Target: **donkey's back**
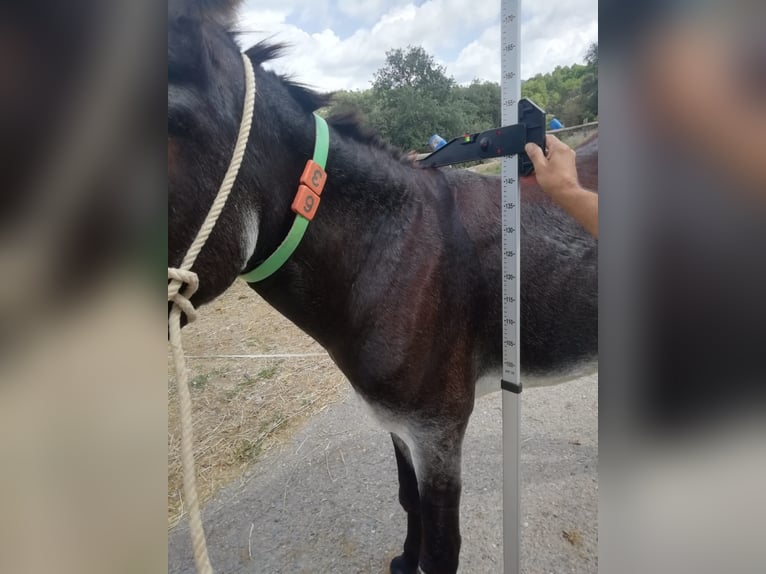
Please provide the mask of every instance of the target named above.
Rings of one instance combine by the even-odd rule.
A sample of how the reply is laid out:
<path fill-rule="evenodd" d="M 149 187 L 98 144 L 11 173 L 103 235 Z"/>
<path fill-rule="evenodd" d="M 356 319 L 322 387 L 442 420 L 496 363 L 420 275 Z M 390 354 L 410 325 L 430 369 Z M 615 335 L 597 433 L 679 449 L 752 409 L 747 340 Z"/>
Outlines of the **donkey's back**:
<path fill-rule="evenodd" d="M 560 382 L 590 372 L 595 364 L 598 344 L 598 243 L 580 225 L 560 209 L 542 190 L 533 176 L 521 179 L 521 363 L 523 384 L 532 386 Z M 470 326 L 476 330 L 475 351 L 477 378 L 492 377 L 492 388 L 498 388 L 502 361 L 501 240 L 500 177 L 483 176 L 468 171 L 448 170 L 444 172 L 455 207 L 453 229 L 447 240 L 461 268 L 460 273 L 467 284 L 463 291 L 468 298 L 446 306 L 462 316 L 461 306 L 469 306 Z M 580 155 L 577 169 L 586 176 L 588 187 L 597 187 L 596 176 L 590 178 L 597 152 L 597 141 L 587 143 L 595 152 Z"/>
<path fill-rule="evenodd" d="M 445 401 L 436 391 L 443 385 L 464 387 L 446 394 L 462 402 L 481 379 L 479 394 L 499 387 L 502 356 L 501 245 L 500 178 L 457 169 L 415 169 L 409 185 L 412 192 L 396 217 L 378 228 L 380 249 L 370 252 L 362 272 L 355 277 L 353 296 L 349 299 L 350 321 L 344 324 L 345 335 L 331 353 L 357 389 L 372 402 L 398 402 L 398 406 L 425 407 L 432 400 Z M 596 362 L 598 317 L 597 241 L 547 197 L 533 176 L 521 179 L 521 306 L 521 356 L 522 382 L 528 386 L 562 382 L 592 371 Z M 578 171 L 585 175 L 583 184 L 596 189 L 597 140 L 588 144 L 593 152 L 578 155 Z"/>

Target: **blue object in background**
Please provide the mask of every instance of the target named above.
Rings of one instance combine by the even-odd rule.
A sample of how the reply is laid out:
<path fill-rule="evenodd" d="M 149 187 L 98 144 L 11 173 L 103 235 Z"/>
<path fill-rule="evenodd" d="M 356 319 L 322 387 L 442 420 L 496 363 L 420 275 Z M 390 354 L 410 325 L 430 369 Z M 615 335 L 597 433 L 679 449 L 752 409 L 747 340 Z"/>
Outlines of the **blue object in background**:
<path fill-rule="evenodd" d="M 428 143 L 432 150 L 435 151 L 446 145 L 447 142 L 440 136 L 437 134 L 433 134 L 429 139 Z"/>
<path fill-rule="evenodd" d="M 554 118 L 556 117 L 552 118 L 549 124 L 549 129 L 552 130 L 560 129 L 564 127 L 562 123 L 556 118 Z"/>

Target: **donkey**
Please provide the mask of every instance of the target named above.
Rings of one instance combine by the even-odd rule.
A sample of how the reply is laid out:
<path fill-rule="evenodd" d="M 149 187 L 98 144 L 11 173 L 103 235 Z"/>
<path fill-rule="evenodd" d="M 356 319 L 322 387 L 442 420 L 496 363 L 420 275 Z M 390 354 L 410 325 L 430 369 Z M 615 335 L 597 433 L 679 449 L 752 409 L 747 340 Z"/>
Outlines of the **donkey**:
<path fill-rule="evenodd" d="M 327 181 L 315 216 L 298 248 L 277 272 L 250 286 L 274 307 L 323 346 L 392 438 L 398 471 L 400 502 L 408 517 L 403 552 L 390 563 L 392 574 L 457 572 L 460 546 L 461 444 L 476 397 L 487 390 L 499 389 L 501 366 L 501 221 L 499 179 L 452 169 L 423 168 L 345 115 L 329 119 L 329 154 L 326 166 Z M 232 29 L 237 2 L 221 0 L 170 1 L 168 28 L 168 263 L 178 265 L 207 213 L 228 164 L 240 122 L 244 90 L 243 62 Z M 281 54 L 281 46 L 261 42 L 245 53 L 254 66 L 257 85 L 252 128 L 244 161 L 226 207 L 194 266 L 201 283 L 191 302 L 198 307 L 224 292 L 239 275 L 251 271 L 272 254 L 287 235 L 295 216 L 290 207 L 306 160 L 312 157 L 316 132 L 313 112 L 327 103 L 327 99 L 262 67 L 263 63 Z M 597 242 L 551 202 L 532 177 L 522 180 L 521 353 L 524 385 L 559 382 L 584 373 L 597 358 Z M 577 157 L 582 184 L 597 189 L 597 140 L 592 140 Z"/>

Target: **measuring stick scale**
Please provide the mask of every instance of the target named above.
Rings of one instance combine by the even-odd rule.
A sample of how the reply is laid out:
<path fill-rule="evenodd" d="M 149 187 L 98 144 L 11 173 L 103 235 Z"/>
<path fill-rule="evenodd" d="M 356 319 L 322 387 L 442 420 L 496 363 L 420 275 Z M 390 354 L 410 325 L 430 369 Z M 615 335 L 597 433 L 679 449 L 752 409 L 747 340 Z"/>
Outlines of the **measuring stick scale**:
<path fill-rule="evenodd" d="M 520 305 L 520 200 L 518 176 L 518 155 L 502 158 L 502 191 L 501 196 L 502 232 L 502 327 L 503 345 L 502 390 L 503 490 L 503 554 L 504 574 L 520 574 L 520 489 L 519 485 L 520 437 L 520 397 L 521 385 L 519 377 Z M 501 0 L 501 91 L 502 125 L 511 125 L 518 122 L 518 103 L 521 96 L 520 71 L 521 16 L 519 0 Z"/>

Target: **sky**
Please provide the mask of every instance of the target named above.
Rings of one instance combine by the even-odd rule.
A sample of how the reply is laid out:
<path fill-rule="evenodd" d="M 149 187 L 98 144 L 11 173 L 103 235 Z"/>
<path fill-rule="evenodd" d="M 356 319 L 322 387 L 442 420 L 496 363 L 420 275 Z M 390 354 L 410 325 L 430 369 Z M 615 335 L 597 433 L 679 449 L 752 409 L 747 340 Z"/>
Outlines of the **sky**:
<path fill-rule="evenodd" d="M 375 71 L 384 65 L 386 50 L 420 44 L 458 83 L 465 84 L 475 79 L 500 82 L 500 0 L 247 0 L 241 7 L 238 28 L 246 32 L 239 38 L 243 49 L 262 39 L 286 42 L 292 45 L 286 56 L 267 66 L 321 91 L 369 89 Z M 521 78 L 525 79 L 540 73 L 550 72 L 557 66 L 583 62 L 588 46 L 598 40 L 598 0 L 524 0 L 522 6 Z"/>

